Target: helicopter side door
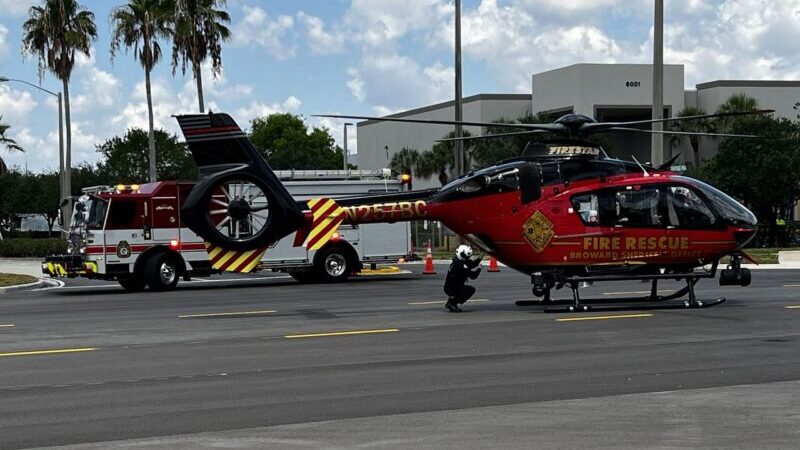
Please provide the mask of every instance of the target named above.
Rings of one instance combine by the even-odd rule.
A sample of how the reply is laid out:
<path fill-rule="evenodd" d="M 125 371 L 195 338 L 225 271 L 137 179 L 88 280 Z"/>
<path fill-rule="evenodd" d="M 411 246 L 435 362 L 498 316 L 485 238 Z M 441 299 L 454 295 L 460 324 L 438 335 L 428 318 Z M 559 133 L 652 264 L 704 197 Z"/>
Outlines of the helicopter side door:
<path fill-rule="evenodd" d="M 662 256 L 662 247 L 667 248 L 670 242 L 667 238 L 669 224 L 662 188 L 656 185 L 629 185 L 610 188 L 606 188 L 572 197 L 573 207 L 587 228 L 587 235 L 597 235 L 584 241 L 584 254 L 589 255 L 589 263 L 621 262 L 640 263 Z"/>

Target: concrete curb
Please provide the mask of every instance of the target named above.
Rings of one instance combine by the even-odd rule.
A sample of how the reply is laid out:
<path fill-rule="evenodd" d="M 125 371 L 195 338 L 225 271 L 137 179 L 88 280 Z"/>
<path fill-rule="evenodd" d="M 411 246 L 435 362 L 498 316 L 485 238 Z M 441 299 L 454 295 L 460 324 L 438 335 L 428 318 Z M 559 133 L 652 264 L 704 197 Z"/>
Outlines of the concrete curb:
<path fill-rule="evenodd" d="M 38 281 L 30 283 L 15 285 L 4 287 L 0 287 L 0 294 L 13 291 L 39 288 L 49 284 L 49 282 L 43 279 L 39 279 Z"/>

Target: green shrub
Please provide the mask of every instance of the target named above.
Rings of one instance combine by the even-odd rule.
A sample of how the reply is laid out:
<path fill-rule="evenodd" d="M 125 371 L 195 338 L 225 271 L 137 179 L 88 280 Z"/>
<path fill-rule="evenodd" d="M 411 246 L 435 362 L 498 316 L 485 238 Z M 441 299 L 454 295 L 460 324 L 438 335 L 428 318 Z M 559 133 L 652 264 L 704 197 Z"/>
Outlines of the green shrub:
<path fill-rule="evenodd" d="M 59 238 L 33 239 L 28 238 L 22 238 L 18 239 L 10 239 L 0 240 L 0 257 L 43 257 L 54 254 L 62 254 L 66 252 L 66 240 Z"/>

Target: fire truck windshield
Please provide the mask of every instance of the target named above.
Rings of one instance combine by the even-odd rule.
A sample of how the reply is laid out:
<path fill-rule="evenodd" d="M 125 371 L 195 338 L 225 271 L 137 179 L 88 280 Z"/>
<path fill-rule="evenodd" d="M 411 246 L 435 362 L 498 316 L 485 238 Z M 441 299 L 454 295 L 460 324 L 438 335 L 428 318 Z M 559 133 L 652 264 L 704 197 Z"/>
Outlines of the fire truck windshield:
<path fill-rule="evenodd" d="M 108 203 L 106 200 L 93 196 L 89 196 L 89 199 L 82 202 L 84 206 L 83 211 L 83 219 L 87 229 L 102 229 L 107 211 Z M 76 217 L 81 216 L 76 204 Z"/>

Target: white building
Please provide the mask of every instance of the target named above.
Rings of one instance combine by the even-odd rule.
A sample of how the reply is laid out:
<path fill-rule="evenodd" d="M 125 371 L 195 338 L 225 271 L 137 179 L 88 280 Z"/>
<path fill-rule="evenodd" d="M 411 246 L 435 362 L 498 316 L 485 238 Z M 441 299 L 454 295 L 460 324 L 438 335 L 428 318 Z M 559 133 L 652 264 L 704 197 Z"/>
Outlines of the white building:
<path fill-rule="evenodd" d="M 590 115 L 601 121 L 647 119 L 651 118 L 652 86 L 652 66 L 648 64 L 577 64 L 532 75 L 532 94 L 480 94 L 464 98 L 464 121 L 490 122 L 502 119 L 512 120 L 527 114 L 543 113 L 553 118 L 572 112 Z M 672 117 L 688 106 L 698 107 L 711 114 L 732 95 L 742 93 L 757 99 L 760 107 L 776 110 L 778 116 L 793 118 L 800 112 L 793 109 L 800 100 L 800 81 L 744 81 L 722 80 L 698 84 L 694 90 L 684 89 L 684 69 L 682 65 L 664 65 L 664 117 Z M 421 151 L 430 149 L 436 141 L 452 131 L 454 127 L 371 121 L 358 123 L 358 168 L 373 169 L 386 167 L 391 156 L 403 148 L 414 148 Z M 616 144 L 610 153 L 628 160 L 632 154 L 644 162 L 650 159 L 650 136 L 646 134 L 636 135 L 627 133 L 623 135 L 612 134 Z M 454 116 L 453 101 L 423 107 L 395 114 L 388 117 L 453 120 Z M 671 151 L 683 151 L 685 161 L 692 161 L 688 143 L 683 144 L 684 148 L 671 149 L 667 139 L 664 152 L 669 155 Z M 707 159 L 713 156 L 716 143 L 708 141 L 701 150 L 701 157 Z M 415 183 L 415 187 L 436 186 L 435 182 L 429 179 L 427 183 Z M 481 134 L 480 127 L 465 127 L 473 134 Z"/>

